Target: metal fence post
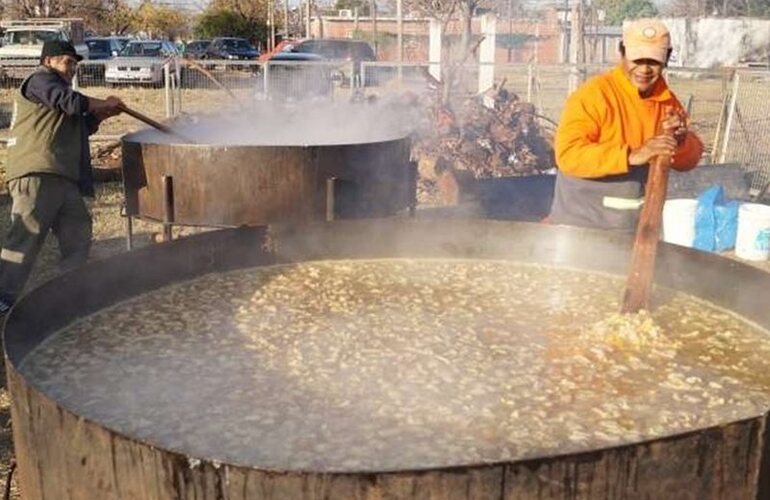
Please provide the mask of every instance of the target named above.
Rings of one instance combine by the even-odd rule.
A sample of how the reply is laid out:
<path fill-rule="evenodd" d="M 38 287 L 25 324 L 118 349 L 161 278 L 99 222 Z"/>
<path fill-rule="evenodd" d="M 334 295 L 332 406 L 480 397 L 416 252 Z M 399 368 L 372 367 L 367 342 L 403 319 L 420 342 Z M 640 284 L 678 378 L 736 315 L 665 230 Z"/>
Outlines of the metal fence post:
<path fill-rule="evenodd" d="M 689 94 L 686 100 L 685 106 L 685 110 L 688 116 L 692 117 L 692 111 L 694 99 L 694 95 L 693 94 Z"/>
<path fill-rule="evenodd" d="M 569 71 L 569 80 L 568 93 L 571 94 L 585 81 L 586 77 L 586 68 L 581 66 L 577 64 L 571 64 Z"/>
<path fill-rule="evenodd" d="M 532 103 L 532 96 L 534 80 L 533 77 L 533 66 L 530 62 L 527 67 L 527 95 L 526 99 L 528 103 Z"/>
<path fill-rule="evenodd" d="M 724 163 L 726 159 L 729 144 L 729 140 L 737 102 L 738 91 L 739 89 L 740 74 L 736 73 L 734 77 L 732 93 L 722 142 L 722 148 L 718 163 Z"/>
<path fill-rule="evenodd" d="M 730 80 L 735 76 L 735 71 L 724 70 L 722 74 L 721 83 L 721 98 L 719 114 L 713 136 L 710 157 L 710 163 L 717 164 L 721 153 L 721 146 L 722 134 L 728 111 L 729 103 L 731 96 L 729 89 Z"/>
<path fill-rule="evenodd" d="M 166 62 L 163 67 L 164 79 L 164 90 L 166 113 L 166 117 L 170 118 L 173 116 L 171 88 L 170 73 L 170 66 L 169 62 Z"/>
<path fill-rule="evenodd" d="M 271 63 L 267 60 L 264 65 L 263 78 L 263 93 L 266 100 L 269 99 L 270 90 L 269 85 L 269 74 Z"/>
<path fill-rule="evenodd" d="M 175 113 L 177 114 L 181 113 L 182 109 L 182 89 L 183 85 L 182 72 L 184 65 L 180 63 L 179 58 L 174 58 L 176 81 L 177 85 L 176 88 Z"/>
<path fill-rule="evenodd" d="M 171 100 L 171 111 L 173 117 L 178 113 L 176 99 L 177 88 L 178 86 L 177 75 L 173 74 L 170 74 L 171 92 L 170 96 Z"/>

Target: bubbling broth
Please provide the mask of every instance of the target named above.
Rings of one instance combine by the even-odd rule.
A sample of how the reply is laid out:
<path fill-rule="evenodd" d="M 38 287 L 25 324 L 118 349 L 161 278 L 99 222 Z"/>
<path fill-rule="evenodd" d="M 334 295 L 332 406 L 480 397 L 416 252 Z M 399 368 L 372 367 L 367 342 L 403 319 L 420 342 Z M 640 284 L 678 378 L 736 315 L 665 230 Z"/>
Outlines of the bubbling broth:
<path fill-rule="evenodd" d="M 766 331 L 708 303 L 670 290 L 656 290 L 654 312 L 625 323 L 623 318 L 600 322 L 618 310 L 624 280 L 610 275 L 505 261 L 410 259 L 314 261 L 208 275 L 153 291 L 82 319 L 50 337 L 25 358 L 19 369 L 30 382 L 67 408 L 123 434 L 196 457 L 280 470 L 384 471 L 497 462 L 583 451 L 660 437 L 755 416 L 770 407 L 770 342 Z"/>

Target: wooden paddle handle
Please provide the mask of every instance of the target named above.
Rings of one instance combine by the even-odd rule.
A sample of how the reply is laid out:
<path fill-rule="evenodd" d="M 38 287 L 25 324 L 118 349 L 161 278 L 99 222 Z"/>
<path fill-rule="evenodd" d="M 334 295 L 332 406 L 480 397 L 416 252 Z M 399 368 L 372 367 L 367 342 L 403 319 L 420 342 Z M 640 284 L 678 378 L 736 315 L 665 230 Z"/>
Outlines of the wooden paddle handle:
<path fill-rule="evenodd" d="M 654 274 L 657 246 L 660 234 L 663 207 L 667 192 L 667 186 L 671 156 L 658 156 L 650 164 L 644 202 L 641 212 L 634 243 L 630 269 L 627 280 L 621 312 L 626 313 L 634 313 L 642 309 L 648 309 L 650 304 L 650 298 Z"/>
<path fill-rule="evenodd" d="M 137 119 L 142 122 L 166 133 L 173 134 L 173 130 L 169 127 L 152 119 L 147 116 L 124 105 L 119 105 L 118 108 L 121 111 Z"/>
<path fill-rule="evenodd" d="M 163 124 L 152 119 L 147 116 L 124 105 L 119 105 L 117 109 L 163 132 L 174 136 L 188 143 L 195 144 L 196 141 L 182 134 Z"/>

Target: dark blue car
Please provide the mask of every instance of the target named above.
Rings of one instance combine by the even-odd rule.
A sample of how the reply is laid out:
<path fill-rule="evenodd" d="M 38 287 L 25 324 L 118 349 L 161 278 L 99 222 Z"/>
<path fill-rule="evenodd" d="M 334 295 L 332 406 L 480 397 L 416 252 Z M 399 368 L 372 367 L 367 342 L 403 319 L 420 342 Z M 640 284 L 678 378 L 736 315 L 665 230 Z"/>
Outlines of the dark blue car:
<path fill-rule="evenodd" d="M 256 60 L 259 55 L 258 51 L 246 40 L 242 38 L 223 37 L 213 39 L 206 52 L 206 59 L 234 60 Z"/>
<path fill-rule="evenodd" d="M 98 37 L 86 38 L 84 42 L 88 47 L 89 51 L 89 60 L 104 60 L 116 56 L 131 39 L 128 37 L 122 37 L 113 36 L 109 37 Z"/>

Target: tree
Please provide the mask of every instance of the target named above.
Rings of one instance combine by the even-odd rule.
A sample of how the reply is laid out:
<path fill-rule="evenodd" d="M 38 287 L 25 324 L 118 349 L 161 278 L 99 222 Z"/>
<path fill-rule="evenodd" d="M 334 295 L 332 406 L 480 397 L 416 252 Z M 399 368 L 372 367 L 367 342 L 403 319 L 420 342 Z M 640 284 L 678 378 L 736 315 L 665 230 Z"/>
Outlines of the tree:
<path fill-rule="evenodd" d="M 268 9 L 271 4 L 270 0 L 212 0 L 209 7 L 199 19 L 196 28 L 196 33 L 200 32 L 198 27 L 203 20 L 203 28 L 208 30 L 207 25 L 211 25 L 212 21 L 207 18 L 214 17 L 214 26 L 222 26 L 222 20 L 228 21 L 237 31 L 228 32 L 222 31 L 216 31 L 224 35 L 230 35 L 235 33 L 254 42 L 263 42 L 267 40 L 267 23 Z M 271 3 L 275 9 L 276 0 Z"/>
<path fill-rule="evenodd" d="M 133 20 L 133 24 L 138 30 L 143 32 L 152 38 L 165 38 L 174 39 L 186 30 L 187 21 L 184 15 L 178 11 L 167 7 L 153 4 L 150 0 L 144 0 L 136 9 Z"/>
<path fill-rule="evenodd" d="M 493 7 L 497 0 L 405 0 L 404 4 L 407 9 L 410 9 L 427 17 L 432 17 L 438 19 L 444 27 L 444 32 L 452 19 L 458 15 L 461 23 L 461 30 L 460 59 L 465 59 L 472 48 L 472 18 L 478 9 L 483 8 Z"/>
<path fill-rule="evenodd" d="M 72 9 L 72 3 L 68 0 L 11 0 L 9 9 L 11 16 L 16 18 L 41 17 L 62 17 Z"/>
<path fill-rule="evenodd" d="M 108 12 L 102 22 L 103 29 L 99 30 L 106 33 L 123 34 L 128 32 L 134 23 L 135 15 L 134 11 L 128 4 L 126 0 L 106 0 L 106 4 L 108 8 Z"/>
<path fill-rule="evenodd" d="M 649 0 L 601 0 L 597 3 L 597 7 L 605 11 L 605 17 L 607 24 L 614 25 L 621 25 L 625 19 L 635 19 L 645 17 L 653 17 L 658 15 L 658 11 L 654 4 Z"/>
<path fill-rule="evenodd" d="M 188 18 L 177 10 L 153 4 L 150 0 L 144 0 L 134 9 L 127 3 L 131 0 L 9 0 L 8 7 L 9 16 L 14 18 L 47 17 L 74 17 L 83 19 L 87 30 L 103 34 L 121 34 L 132 30 L 145 32 L 152 36 L 173 38 L 187 32 Z"/>
<path fill-rule="evenodd" d="M 197 36 L 201 38 L 213 38 L 219 36 L 235 36 L 248 39 L 253 42 L 259 40 L 265 40 L 267 31 L 266 24 L 262 19 L 251 19 L 233 10 L 222 8 L 213 8 L 206 11 L 199 17 L 195 26 L 194 31 Z"/>
<path fill-rule="evenodd" d="M 100 34 L 122 34 L 130 30 L 133 26 L 135 19 L 135 10 L 128 5 L 127 0 L 81 0 L 77 6 L 67 15 L 82 18 L 88 30 Z"/>

